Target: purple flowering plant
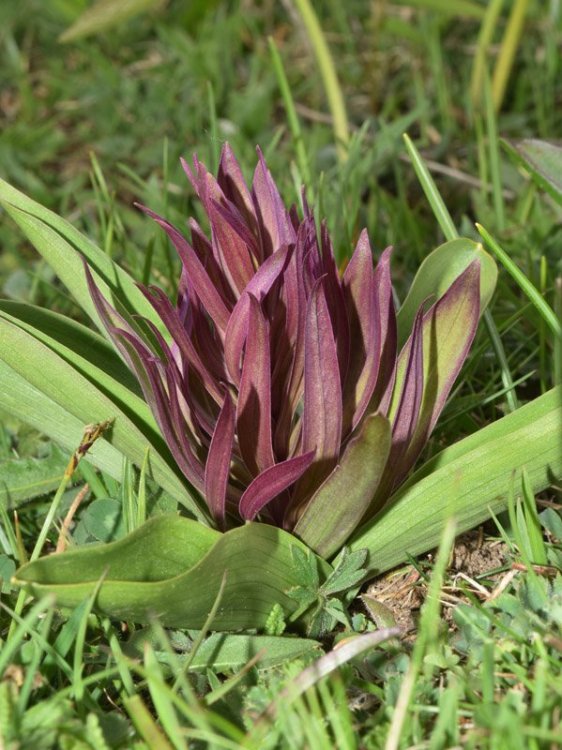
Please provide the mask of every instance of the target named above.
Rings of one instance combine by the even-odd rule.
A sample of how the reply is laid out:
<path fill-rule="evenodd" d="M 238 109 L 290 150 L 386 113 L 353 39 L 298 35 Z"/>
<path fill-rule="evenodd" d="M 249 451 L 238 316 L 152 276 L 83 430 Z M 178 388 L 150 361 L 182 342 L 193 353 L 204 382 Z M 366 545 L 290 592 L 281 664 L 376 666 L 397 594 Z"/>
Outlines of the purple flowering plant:
<path fill-rule="evenodd" d="M 224 146 L 216 180 L 197 159 L 182 165 L 208 217 L 208 234 L 191 218 L 189 241 L 176 227 L 147 208 L 141 207 L 168 235 L 183 263 L 178 298 L 174 303 L 158 286 L 140 287 L 162 322 L 164 333 L 145 318 L 143 329 L 131 325 L 102 297 L 86 265 L 90 294 L 110 337 L 137 378 L 173 457 L 187 480 L 204 501 L 220 530 L 245 521 L 263 521 L 291 531 L 325 555 L 336 550 L 359 522 L 381 508 L 412 467 L 429 436 L 474 338 L 480 312 L 479 259 L 473 260 L 437 302 L 419 305 L 406 343 L 399 349 L 391 279 L 391 248 L 384 250 L 375 266 L 367 232 L 363 230 L 343 275 L 338 270 L 326 224 L 318 225 L 304 198 L 304 217 L 285 207 L 260 151 L 251 190 L 229 145 Z M 434 337 L 446 331 L 449 340 L 447 368 L 438 374 L 425 364 Z M 326 522 L 323 535 L 318 534 L 316 506 L 338 523 Z"/>
<path fill-rule="evenodd" d="M 0 405 L 74 450 L 84 423 L 112 421 L 112 428 L 90 449 L 90 461 L 113 477 L 122 479 L 122 455 L 138 466 L 191 514 L 155 516 L 118 541 L 34 560 L 18 571 L 17 580 L 38 595 L 50 591 L 69 607 L 96 589 L 96 607 L 112 616 L 141 621 L 156 611 L 168 625 L 200 628 L 217 601 L 214 629 L 266 627 L 273 607 L 280 606 L 289 618 L 298 618 L 314 603 L 318 591 L 337 593 L 436 544 L 447 514 L 456 514 L 461 529 L 471 527 L 505 504 L 506 487 L 497 485 L 536 449 L 531 431 L 522 432 L 510 456 L 501 458 L 496 445 L 519 424 L 515 414 L 448 449 L 411 475 L 411 470 L 429 438 L 472 344 L 480 316 L 493 294 L 497 273 L 494 262 L 479 244 L 464 239 L 446 243 L 426 257 L 397 313 L 391 279 L 391 247 L 375 258 L 366 230 L 361 233 L 346 268 L 338 269 L 326 223 L 318 224 L 302 193 L 302 211 L 285 206 L 260 151 L 250 187 L 229 145 L 224 145 L 216 178 L 195 158 L 182 166 L 207 216 L 204 228 L 190 218 L 186 234 L 148 208 L 141 207 L 167 234 L 182 263 L 177 298 L 172 300 L 159 286 L 141 286 L 70 225 L 2 182 L 0 200 L 104 335 L 63 317 L 22 303 L 0 302 L 0 374 L 11 383 Z M 537 417 L 536 430 L 553 430 L 550 401 Z M 539 461 L 532 476 L 533 486 L 545 485 L 547 462 Z"/>

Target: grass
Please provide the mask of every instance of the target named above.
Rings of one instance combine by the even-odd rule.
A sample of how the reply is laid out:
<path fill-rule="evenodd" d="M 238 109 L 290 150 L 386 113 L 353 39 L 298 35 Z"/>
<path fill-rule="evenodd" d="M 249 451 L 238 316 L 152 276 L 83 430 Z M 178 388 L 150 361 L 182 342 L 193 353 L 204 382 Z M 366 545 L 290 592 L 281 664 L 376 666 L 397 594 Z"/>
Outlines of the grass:
<path fill-rule="evenodd" d="M 259 142 L 286 197 L 299 202 L 301 177 L 310 174 L 309 198 L 327 220 L 342 264 L 365 225 L 377 250 L 395 244 L 396 293 L 402 298 L 420 260 L 436 245 L 457 233 L 480 240 L 478 229 L 503 266 L 495 299 L 427 452 L 435 452 L 549 389 L 554 383 L 560 303 L 562 211 L 511 165 L 499 138 L 560 138 L 562 14 L 557 2 L 361 2 L 313 4 L 328 48 L 308 37 L 310 4 L 170 2 L 164 10 L 141 14 L 98 35 L 61 45 L 57 40 L 85 3 L 31 0 L 0 5 L 0 175 L 72 221 L 140 279 L 173 289 L 177 263 L 161 235 L 131 207 L 135 199 L 179 222 L 197 210 L 177 162 L 195 150 L 203 161 L 216 164 L 221 142 L 228 139 L 247 168 Z M 33 553 L 47 518 L 57 515 L 48 537 L 52 548 L 75 497 L 88 482 L 89 493 L 75 512 L 69 543 L 110 540 L 170 505 L 130 467 L 123 487 L 82 462 L 68 487 L 59 485 L 67 461 L 39 435 L 5 415 L 0 426 L 0 466 L 27 461 L 28 472 L 48 461 L 50 494 L 37 494 L 14 515 L 0 504 L 0 575 L 3 585 L 0 614 L 0 745 L 9 748 L 334 748 L 554 748 L 562 746 L 562 520 L 555 490 L 537 499 L 524 490 L 522 502 L 483 530 L 480 557 L 503 543 L 503 559 L 478 570 L 458 564 L 446 534 L 439 555 L 411 562 L 406 595 L 389 576 L 390 599 L 371 617 L 358 598 L 350 606 L 350 628 L 338 627 L 324 640 L 329 651 L 347 630 L 366 635 L 399 617 L 401 598 L 412 600 L 416 626 L 404 635 L 355 656 L 301 694 L 293 689 L 312 657 L 264 669 L 253 663 L 202 667 L 195 657 L 206 641 L 204 632 L 165 631 L 155 622 L 145 628 L 98 618 L 87 601 L 72 613 L 60 613 L 48 599 L 21 606 L 8 580 L 16 565 Z M 2 294 L 78 316 L 65 291 L 10 222 L 0 221 L 0 282 Z M 409 132 L 410 155 L 402 142 L 402 133 Z"/>

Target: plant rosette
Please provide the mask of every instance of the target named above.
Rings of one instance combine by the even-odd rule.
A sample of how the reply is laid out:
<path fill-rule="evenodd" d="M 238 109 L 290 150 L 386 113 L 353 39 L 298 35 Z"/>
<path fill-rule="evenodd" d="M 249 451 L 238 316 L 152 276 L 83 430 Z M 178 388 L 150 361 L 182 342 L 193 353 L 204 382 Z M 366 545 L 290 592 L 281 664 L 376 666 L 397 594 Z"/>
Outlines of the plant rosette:
<path fill-rule="evenodd" d="M 37 594 L 53 592 L 62 606 L 74 606 L 95 592 L 97 609 L 112 616 L 140 622 L 155 614 L 168 626 L 201 628 L 213 610 L 213 630 L 275 629 L 274 620 L 307 623 L 308 632 L 321 632 L 329 618 L 344 619 L 345 593 L 365 579 L 436 545 L 446 518 L 454 514 L 460 532 L 505 506 L 515 470 L 525 464 L 533 490 L 543 489 L 562 470 L 556 445 L 557 397 L 554 391 L 450 447 L 407 479 L 431 433 L 470 348 L 481 315 L 493 293 L 498 271 L 481 245 L 463 238 L 434 249 L 421 265 L 401 308 L 396 313 L 390 277 L 390 247 L 374 262 L 366 231 L 361 234 L 344 274 L 339 274 L 326 225 L 318 225 L 304 198 L 303 215 L 285 207 L 260 152 L 250 189 L 232 152 L 226 144 L 215 179 L 197 159 L 183 167 L 206 212 L 209 235 L 192 219 L 189 240 L 165 219 L 143 208 L 166 232 L 182 261 L 177 298 L 172 301 L 161 288 L 137 285 L 127 273 L 67 223 L 6 184 L 0 183 L 0 200 L 100 330 L 101 335 L 59 315 L 20 303 L 0 302 L 0 373 L 9 385 L 0 406 L 73 450 L 82 424 L 112 420 L 112 427 L 91 448 L 90 461 L 120 481 L 124 456 L 140 467 L 148 447 L 150 475 L 192 515 L 155 517 L 120 541 L 45 557 L 20 568 L 15 579 Z"/>

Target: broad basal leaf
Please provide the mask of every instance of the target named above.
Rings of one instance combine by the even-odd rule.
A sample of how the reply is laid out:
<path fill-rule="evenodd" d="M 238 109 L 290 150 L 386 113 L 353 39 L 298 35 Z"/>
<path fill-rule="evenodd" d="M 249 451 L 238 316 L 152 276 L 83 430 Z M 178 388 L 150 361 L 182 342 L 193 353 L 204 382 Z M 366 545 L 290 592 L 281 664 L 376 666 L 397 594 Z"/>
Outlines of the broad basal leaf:
<path fill-rule="evenodd" d="M 137 465 L 142 465 L 146 448 L 150 444 L 149 440 L 117 404 L 109 398 L 54 352 L 34 337 L 5 318 L 0 317 L 0 358 L 11 368 L 65 412 L 74 416 L 82 425 L 114 419 L 110 437 L 112 445 Z M 207 515 L 200 510 L 196 501 L 171 467 L 169 467 L 155 449 L 150 458 L 150 465 L 155 480 L 202 520 L 206 521 Z M 43 424 L 44 431 L 56 440 L 56 426 L 48 423 Z M 10 382 L 8 392 L 13 388 Z M 67 444 L 66 438 L 62 445 Z"/>
<path fill-rule="evenodd" d="M 8 387 L 0 388 L 0 408 L 25 423 L 45 434 L 71 453 L 75 451 L 80 442 L 84 432 L 84 426 L 90 421 L 86 418 L 80 419 L 68 411 L 8 365 L 0 357 L 0 382 Z M 123 455 L 106 440 L 98 440 L 89 451 L 87 460 L 120 482 L 123 475 Z"/>
<path fill-rule="evenodd" d="M 217 613 L 211 625 L 212 630 L 263 629 L 274 606 L 280 605 L 288 618 L 296 608 L 298 603 L 288 595 L 290 591 L 301 584 L 292 553 L 293 546 L 306 547 L 293 536 L 275 527 L 264 524 L 248 524 L 223 534 L 205 527 L 198 522 L 177 516 L 167 515 L 153 518 L 126 538 L 108 545 L 89 546 L 62 554 L 45 557 L 24 566 L 15 574 L 17 583 L 28 586 L 37 597 L 49 592 L 55 595 L 58 606 L 74 607 L 90 595 L 103 577 L 95 605 L 97 611 L 127 621 L 146 622 L 151 615 L 158 615 L 165 626 L 197 629 L 203 627 L 217 597 L 226 570 L 226 583 Z M 323 580 L 332 568 L 318 557 L 317 563 Z"/>
<path fill-rule="evenodd" d="M 128 273 L 119 267 L 101 250 L 85 236 L 63 219 L 31 199 L 4 181 L 0 179 L 0 202 L 6 211 L 17 223 L 37 250 L 45 259 L 72 294 L 76 301 L 103 331 L 87 289 L 82 261 L 83 257 L 99 277 L 103 288 L 114 302 L 121 305 L 131 313 L 143 314 L 158 326 L 162 324 Z"/>
<path fill-rule="evenodd" d="M 438 544 L 446 518 L 454 516 L 460 534 L 507 507 L 507 498 L 515 480 L 516 491 L 521 489 L 521 468 L 526 467 L 530 485 L 536 494 L 562 477 L 561 387 L 550 391 L 514 412 L 446 449 L 422 466 L 390 500 L 388 506 L 354 535 L 349 546 L 352 550 L 369 549 L 368 567 L 370 576 L 383 572 L 413 556 L 426 552 Z"/>

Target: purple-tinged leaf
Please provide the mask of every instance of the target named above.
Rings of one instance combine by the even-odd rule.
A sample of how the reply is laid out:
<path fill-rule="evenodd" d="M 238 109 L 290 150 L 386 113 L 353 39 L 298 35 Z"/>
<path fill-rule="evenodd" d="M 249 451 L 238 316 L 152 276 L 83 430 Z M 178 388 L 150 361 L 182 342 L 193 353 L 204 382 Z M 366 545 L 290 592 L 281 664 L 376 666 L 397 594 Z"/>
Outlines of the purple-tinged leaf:
<path fill-rule="evenodd" d="M 289 255 L 289 246 L 284 246 L 266 260 L 260 267 L 238 300 L 231 314 L 225 334 L 224 354 L 227 371 L 234 384 L 238 386 L 240 378 L 240 363 L 242 351 L 247 335 L 248 328 L 249 310 L 248 296 L 251 295 L 261 302 L 278 278 L 286 266 Z"/>
<path fill-rule="evenodd" d="M 417 314 L 411 336 L 399 358 L 398 370 L 402 361 L 406 362 L 403 376 L 397 379 L 394 393 L 388 416 L 392 424 L 392 446 L 390 452 L 389 460 L 378 490 L 378 501 L 384 503 L 395 485 L 398 477 L 403 477 L 409 467 L 405 468 L 404 458 L 409 447 L 418 423 L 422 397 L 424 390 L 423 345 L 423 317 L 424 313 L 422 305 Z"/>
<path fill-rule="evenodd" d="M 205 487 L 205 498 L 211 512 L 221 528 L 224 528 L 225 516 L 226 497 L 235 430 L 235 408 L 231 397 L 227 390 L 224 398 L 224 402 L 220 412 L 212 438 L 205 467 L 204 483 Z"/>
<path fill-rule="evenodd" d="M 326 297 L 336 341 L 341 382 L 344 383 L 349 363 L 350 347 L 350 332 L 344 296 L 331 241 L 324 221 L 321 228 L 322 268 L 326 276 L 324 286 Z"/>
<path fill-rule="evenodd" d="M 258 147 L 257 151 L 259 160 L 254 175 L 252 189 L 252 196 L 256 212 L 263 251 L 263 259 L 267 257 L 283 246 L 293 244 L 296 239 L 295 233 L 276 186 L 267 167 L 261 151 Z"/>
<path fill-rule="evenodd" d="M 275 418 L 274 449 L 277 458 L 286 458 L 289 454 L 289 444 L 292 421 L 303 393 L 304 353 L 304 337 L 307 305 L 302 272 L 302 243 L 297 239 L 296 247 L 284 273 L 276 315 L 272 318 L 279 324 L 279 330 L 275 329 L 271 333 L 276 347 L 272 378 L 272 410 Z M 283 319 L 281 322 L 279 310 L 283 310 Z"/>
<path fill-rule="evenodd" d="M 125 319 L 103 296 L 100 292 L 94 279 L 91 270 L 84 260 L 84 270 L 89 291 L 96 310 L 112 341 L 116 348 L 130 368 L 134 370 L 134 365 L 127 347 L 123 347 L 113 334 L 114 329 L 119 329 L 126 330 L 129 334 L 135 338 L 140 338 L 139 331 L 133 327 L 132 323 Z M 143 345 L 147 346 L 149 342 L 143 341 Z"/>
<path fill-rule="evenodd" d="M 199 440 L 199 424 L 204 425 L 209 433 L 212 429 L 209 417 L 201 412 L 201 404 L 192 404 L 189 393 L 183 394 L 177 364 L 173 361 L 171 351 L 152 322 L 145 320 L 158 342 L 164 357 L 163 361 L 153 355 L 135 335 L 122 329 L 112 328 L 111 332 L 118 345 L 126 350 L 129 359 L 140 383 L 147 402 L 151 407 L 169 447 L 185 476 L 200 490 L 202 489 L 202 469 L 199 459 L 193 450 Z M 186 405 L 187 409 L 180 404 L 180 400 Z M 190 402 L 187 406 L 186 400 Z"/>
<path fill-rule="evenodd" d="M 404 471 L 408 471 L 415 461 L 433 429 L 468 353 L 476 332 L 480 311 L 480 260 L 475 260 L 453 283 L 448 290 L 430 309 L 424 316 L 423 329 L 424 389 L 417 428 L 406 453 Z"/>
<path fill-rule="evenodd" d="M 130 348 L 136 352 L 139 368 L 136 372 L 146 399 L 152 409 L 163 436 L 170 450 L 183 474 L 197 490 L 202 491 L 204 483 L 203 468 L 198 458 L 193 451 L 194 440 L 188 440 L 185 435 L 186 426 L 182 419 L 182 424 L 178 424 L 178 413 L 176 409 L 176 416 L 174 420 L 174 406 L 175 394 L 165 389 L 153 356 L 149 354 L 140 341 L 126 331 L 122 330 L 115 330 L 114 334 L 129 344 Z"/>
<path fill-rule="evenodd" d="M 359 431 L 349 442 L 340 461 L 309 501 L 305 508 L 294 529 L 294 533 L 316 552 L 327 559 L 340 548 L 358 525 L 369 508 L 386 465 L 391 443 L 391 429 L 389 421 L 380 414 L 367 416 Z"/>
<path fill-rule="evenodd" d="M 425 258 L 419 267 L 412 283 L 397 315 L 398 337 L 398 345 L 401 349 L 411 332 L 416 312 L 423 300 L 429 299 L 433 302 L 441 298 L 458 276 L 477 258 L 480 262 L 480 315 L 486 309 L 495 289 L 498 273 L 496 264 L 493 259 L 484 249 L 481 244 L 465 238 L 459 238 L 445 243 L 434 250 Z"/>
<path fill-rule="evenodd" d="M 239 164 L 229 144 L 225 143 L 222 149 L 217 179 L 218 183 L 228 200 L 232 202 L 238 209 L 245 219 L 249 227 L 253 230 L 257 230 L 257 225 L 254 207 L 250 192 L 245 181 Z"/>
<path fill-rule="evenodd" d="M 213 249 L 225 276 L 234 292 L 240 294 L 248 284 L 255 271 L 248 245 L 243 239 L 242 232 L 235 219 L 224 209 L 222 213 L 214 201 L 210 201 L 206 207 L 211 227 Z M 227 221 L 224 216 L 230 216 Z"/>
<path fill-rule="evenodd" d="M 375 287 L 377 291 L 375 307 L 375 318 L 379 323 L 381 345 L 376 387 L 368 411 L 379 411 L 386 414 L 392 396 L 396 372 L 397 342 L 397 326 L 390 271 L 390 261 L 393 247 L 388 247 L 383 252 L 375 269 Z"/>
<path fill-rule="evenodd" d="M 405 368 L 403 377 L 400 383 L 400 390 L 395 389 L 395 393 L 388 417 L 393 425 L 393 443 L 391 455 L 393 465 L 399 464 L 400 458 L 409 444 L 416 428 L 424 389 L 423 348 L 423 341 L 422 330 L 424 310 L 422 305 L 415 318 L 412 334 L 404 351 Z"/>
<path fill-rule="evenodd" d="M 301 421 L 292 430 L 289 451 L 306 452 L 316 450 L 315 463 L 298 484 L 293 493 L 290 506 L 285 513 L 284 525 L 290 529 L 298 516 L 300 508 L 335 466 L 341 449 L 342 411 L 342 394 L 336 344 L 333 333 L 331 320 L 323 289 L 324 277 L 315 282 L 308 304 L 305 333 L 304 376 L 304 401 Z"/>
<path fill-rule="evenodd" d="M 215 380 L 225 383 L 228 379 L 225 367 L 224 358 L 223 344 L 219 335 L 216 329 L 203 311 L 199 310 L 194 314 L 194 326 L 190 337 L 204 365 Z"/>
<path fill-rule="evenodd" d="M 213 200 L 213 207 L 217 213 L 216 220 L 223 222 L 231 228 L 244 244 L 251 259 L 253 264 L 258 265 L 258 244 L 255 236 L 245 223 L 237 208 L 233 205 L 226 206 Z M 254 269 L 252 268 L 252 274 Z"/>
<path fill-rule="evenodd" d="M 220 385 L 212 376 L 203 363 L 190 338 L 187 334 L 179 316 L 177 309 L 173 307 L 169 299 L 162 290 L 154 286 L 147 288 L 138 285 L 142 292 L 153 306 L 172 337 L 186 363 L 192 367 L 198 374 L 208 391 L 219 405 L 222 401 L 222 390 Z"/>
<path fill-rule="evenodd" d="M 253 520 L 264 507 L 298 480 L 310 466 L 314 458 L 314 450 L 305 454 L 291 458 L 270 467 L 258 475 L 247 488 L 241 498 L 239 509 L 241 517 L 246 520 Z"/>
<path fill-rule="evenodd" d="M 254 271 L 252 252 L 259 255 L 257 243 L 252 230 L 246 228 L 243 216 L 234 203 L 228 200 L 217 181 L 194 156 L 194 173 L 183 159 L 182 165 L 208 215 L 211 227 L 213 254 L 232 290 L 237 294 L 241 293 L 252 276 Z M 260 262 L 258 256 L 255 262 Z"/>
<path fill-rule="evenodd" d="M 185 268 L 182 266 L 179 286 L 178 284 L 177 308 L 181 323 L 189 337 L 193 328 L 193 307 L 191 300 L 193 294 L 191 282 Z"/>
<path fill-rule="evenodd" d="M 165 373 L 175 423 L 182 426 L 180 433 L 180 443 L 183 439 L 185 426 L 188 434 L 192 437 L 194 446 L 199 445 L 208 445 L 208 436 L 212 435 L 218 411 L 217 404 L 208 394 L 197 375 L 187 367 L 185 374 L 175 362 L 170 362 L 165 367 Z"/>
<path fill-rule="evenodd" d="M 174 226 L 151 210 L 139 204 L 136 204 L 142 211 L 152 218 L 165 230 L 176 249 L 190 277 L 195 292 L 211 318 L 220 331 L 225 332 L 230 313 L 227 307 L 192 247 Z"/>
<path fill-rule="evenodd" d="M 377 494 L 377 501 L 373 508 L 382 507 L 392 492 L 402 481 L 415 462 L 428 439 L 467 354 L 475 334 L 479 317 L 479 261 L 476 260 L 458 277 L 448 290 L 424 315 L 422 326 L 423 356 L 423 377 L 424 387 L 417 424 L 398 465 L 393 471 L 392 482 L 385 477 L 385 487 L 381 486 Z M 405 380 L 412 342 L 412 335 L 406 343 L 398 359 L 395 388 L 391 412 L 396 413 L 398 395 L 401 391 Z"/>
<path fill-rule="evenodd" d="M 203 233 L 201 228 L 195 219 L 189 219 L 188 224 L 191 233 L 192 247 L 201 263 L 226 306 L 230 310 L 234 305 L 236 300 L 236 296 L 225 278 L 218 259 L 215 255 L 211 243 Z"/>
<path fill-rule="evenodd" d="M 343 279 L 343 289 L 350 329 L 352 334 L 348 372 L 344 385 L 343 408 L 343 435 L 347 435 L 361 420 L 370 401 L 376 384 L 379 366 L 380 344 L 380 319 L 376 314 L 376 298 L 378 293 L 371 249 L 366 229 L 361 234 L 352 257 L 346 268 Z"/>
<path fill-rule="evenodd" d="M 271 401 L 271 363 L 269 325 L 256 298 L 249 294 L 249 325 L 239 390 L 237 412 L 237 432 L 241 454 L 250 472 L 255 475 L 272 465 L 274 461 L 272 446 Z"/>
<path fill-rule="evenodd" d="M 316 460 L 329 464 L 337 459 L 340 451 L 342 423 L 342 394 L 336 345 L 330 316 L 324 292 L 324 279 L 319 279 L 314 286 L 308 305 L 305 335 L 303 434 L 303 453 L 316 449 Z"/>
<path fill-rule="evenodd" d="M 224 341 L 224 355 L 226 368 L 232 383 L 238 388 L 240 381 L 242 352 L 248 333 L 249 315 L 250 303 L 248 294 L 242 294 L 234 308 L 231 315 L 226 329 Z"/>

